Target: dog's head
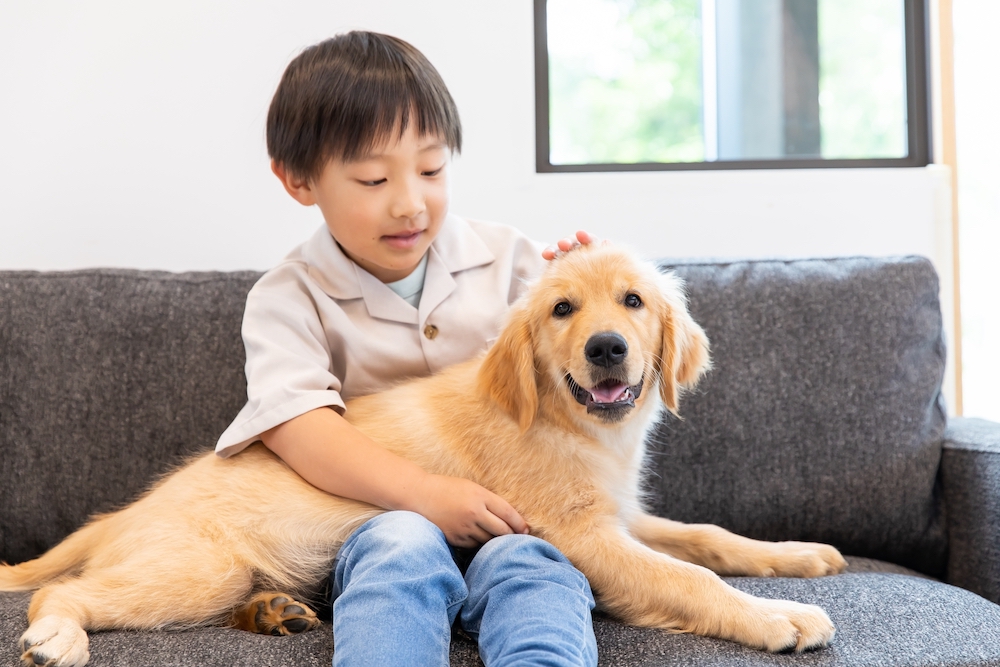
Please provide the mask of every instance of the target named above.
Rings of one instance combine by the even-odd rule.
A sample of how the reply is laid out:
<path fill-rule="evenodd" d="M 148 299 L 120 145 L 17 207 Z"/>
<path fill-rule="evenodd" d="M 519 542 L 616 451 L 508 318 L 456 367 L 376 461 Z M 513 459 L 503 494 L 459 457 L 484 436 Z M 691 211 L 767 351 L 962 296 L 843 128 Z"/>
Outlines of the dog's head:
<path fill-rule="evenodd" d="M 630 252 L 611 246 L 586 246 L 550 262 L 544 274 L 512 308 L 505 328 L 484 360 L 478 377 L 479 387 L 516 420 L 524 431 L 531 425 L 540 409 L 610 425 L 627 419 L 639 405 L 658 397 L 668 410 L 676 414 L 681 390 L 694 385 L 709 365 L 708 338 L 688 313 L 681 280 L 671 274 L 661 274 L 653 265 L 638 261 Z"/>

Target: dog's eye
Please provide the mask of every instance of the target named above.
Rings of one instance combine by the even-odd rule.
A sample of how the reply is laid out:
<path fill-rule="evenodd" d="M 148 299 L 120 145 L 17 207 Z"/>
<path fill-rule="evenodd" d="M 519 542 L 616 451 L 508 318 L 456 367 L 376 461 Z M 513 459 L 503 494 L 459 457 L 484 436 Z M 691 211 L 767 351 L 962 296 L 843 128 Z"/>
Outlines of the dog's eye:
<path fill-rule="evenodd" d="M 553 310 L 553 315 L 557 317 L 563 317 L 569 315 L 572 311 L 572 307 L 570 303 L 564 301 L 556 304 Z"/>
<path fill-rule="evenodd" d="M 638 308 L 642 306 L 642 300 L 638 295 L 630 293 L 625 297 L 624 301 L 625 305 L 631 308 Z"/>

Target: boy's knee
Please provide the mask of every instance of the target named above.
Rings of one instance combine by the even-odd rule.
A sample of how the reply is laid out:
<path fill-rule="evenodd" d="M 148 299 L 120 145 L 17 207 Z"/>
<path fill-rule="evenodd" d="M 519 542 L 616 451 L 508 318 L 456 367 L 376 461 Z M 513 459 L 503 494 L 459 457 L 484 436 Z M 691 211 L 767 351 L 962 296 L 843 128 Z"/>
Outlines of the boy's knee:
<path fill-rule="evenodd" d="M 353 581 L 362 580 L 378 584 L 396 582 L 403 588 L 417 586 L 429 587 L 429 594 L 436 592 L 443 595 L 447 605 L 466 599 L 467 591 L 464 579 L 452 558 L 450 549 L 441 530 L 419 514 L 402 511 L 393 511 L 375 517 L 358 528 L 343 545 L 335 560 L 333 571 L 333 597 L 337 598 Z"/>
<path fill-rule="evenodd" d="M 527 564 L 545 564 L 550 563 L 569 564 L 568 559 L 556 548 L 547 541 L 529 535 L 511 534 L 496 537 L 487 542 L 479 551 L 476 558 L 488 562 L 500 562 L 508 564 L 520 563 Z"/>
<path fill-rule="evenodd" d="M 493 538 L 482 547 L 470 566 L 469 575 L 489 581 L 520 577 L 531 579 L 541 579 L 584 591 L 588 597 L 592 597 L 587 579 L 556 547 L 542 539 L 526 535 L 506 535 Z"/>
<path fill-rule="evenodd" d="M 450 559 L 450 552 L 442 531 L 434 524 L 418 513 L 406 511 L 390 511 L 371 519 L 356 530 L 344 545 L 344 550 L 360 550 L 366 552 L 374 551 L 381 554 L 391 554 L 397 552 L 405 552 L 411 555 L 421 554 L 439 554 Z"/>

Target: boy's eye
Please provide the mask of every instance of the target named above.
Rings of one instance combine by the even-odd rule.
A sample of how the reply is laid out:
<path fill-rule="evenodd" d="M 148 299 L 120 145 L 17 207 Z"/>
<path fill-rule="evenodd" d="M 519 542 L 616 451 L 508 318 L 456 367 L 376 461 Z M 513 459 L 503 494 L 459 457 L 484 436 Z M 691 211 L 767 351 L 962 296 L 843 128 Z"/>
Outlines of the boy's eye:
<path fill-rule="evenodd" d="M 439 168 L 432 170 L 422 172 L 422 175 L 426 177 L 432 177 L 438 175 L 443 169 L 443 167 L 439 167 Z"/>
<path fill-rule="evenodd" d="M 359 182 L 363 185 L 367 186 L 372 187 L 379 185 L 382 183 L 386 182 L 387 179 L 383 178 L 376 180 L 367 180 L 359 179 Z"/>

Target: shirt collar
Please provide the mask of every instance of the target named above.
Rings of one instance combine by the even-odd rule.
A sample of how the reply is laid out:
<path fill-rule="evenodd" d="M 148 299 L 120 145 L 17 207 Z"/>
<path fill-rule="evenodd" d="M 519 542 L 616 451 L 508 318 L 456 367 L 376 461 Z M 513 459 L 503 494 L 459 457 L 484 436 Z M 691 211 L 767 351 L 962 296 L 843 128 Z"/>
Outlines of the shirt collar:
<path fill-rule="evenodd" d="M 371 316 L 399 321 L 417 323 L 417 311 L 388 287 L 347 257 L 324 225 L 301 247 L 301 257 L 307 265 L 310 276 L 325 293 L 338 300 L 363 298 Z M 427 276 L 420 306 L 421 320 L 455 288 L 451 274 L 493 262 L 495 257 L 486 244 L 463 218 L 449 214 L 431 245 Z"/>

